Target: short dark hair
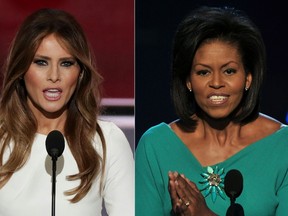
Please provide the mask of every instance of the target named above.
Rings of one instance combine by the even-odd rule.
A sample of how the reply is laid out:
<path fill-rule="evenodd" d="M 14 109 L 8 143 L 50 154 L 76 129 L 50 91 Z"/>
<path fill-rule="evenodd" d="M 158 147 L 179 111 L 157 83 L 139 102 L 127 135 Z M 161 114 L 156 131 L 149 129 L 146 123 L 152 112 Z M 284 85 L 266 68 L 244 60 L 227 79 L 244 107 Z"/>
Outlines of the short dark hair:
<path fill-rule="evenodd" d="M 199 108 L 195 101 L 194 97 L 187 88 L 186 81 L 190 74 L 193 59 L 197 49 L 204 41 L 218 39 L 232 44 L 237 47 L 242 58 L 244 68 L 246 73 L 251 73 L 253 78 L 249 91 L 245 92 L 241 102 L 237 108 L 239 112 L 235 112 L 232 118 L 233 122 L 244 124 L 251 121 L 257 117 L 259 113 L 260 96 L 260 92 L 266 69 L 266 51 L 262 36 L 258 28 L 248 17 L 243 11 L 228 7 L 211 7 L 203 6 L 192 11 L 179 25 L 175 35 L 173 47 L 172 78 L 172 86 L 171 93 L 176 113 L 180 119 L 183 127 L 190 130 L 196 127 L 197 122 L 191 119 L 191 115 L 195 114 Z"/>

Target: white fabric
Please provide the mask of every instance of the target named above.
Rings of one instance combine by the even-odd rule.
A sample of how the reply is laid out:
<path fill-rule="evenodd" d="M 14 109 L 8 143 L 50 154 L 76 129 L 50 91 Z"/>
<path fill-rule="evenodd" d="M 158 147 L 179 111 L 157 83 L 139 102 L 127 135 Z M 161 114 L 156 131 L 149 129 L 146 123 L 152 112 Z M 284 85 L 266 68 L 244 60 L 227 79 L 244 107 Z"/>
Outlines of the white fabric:
<path fill-rule="evenodd" d="M 100 178 L 98 177 L 87 195 L 80 201 L 74 204 L 68 201 L 69 197 L 65 196 L 63 192 L 73 188 L 80 183 L 76 181 L 67 181 L 65 176 L 77 173 L 78 169 L 75 161 L 65 140 L 65 148 L 62 156 L 58 158 L 57 163 L 56 194 L 55 202 L 56 216 L 101 216 L 102 202 L 103 199 L 109 216 L 134 216 L 134 161 L 132 152 L 129 144 L 124 134 L 114 123 L 110 122 L 99 121 L 105 137 L 107 148 L 107 159 L 105 173 L 104 192 L 100 198 L 99 189 Z M 51 157 L 47 155 L 45 141 L 47 136 L 42 134 L 37 134 L 34 141 L 30 158 L 22 169 L 15 173 L 6 185 L 0 191 L 0 216 L 51 216 L 51 203 L 52 185 L 51 181 L 52 165 Z M 102 149 L 98 134 L 95 139 L 95 146 L 98 152 L 102 155 Z"/>

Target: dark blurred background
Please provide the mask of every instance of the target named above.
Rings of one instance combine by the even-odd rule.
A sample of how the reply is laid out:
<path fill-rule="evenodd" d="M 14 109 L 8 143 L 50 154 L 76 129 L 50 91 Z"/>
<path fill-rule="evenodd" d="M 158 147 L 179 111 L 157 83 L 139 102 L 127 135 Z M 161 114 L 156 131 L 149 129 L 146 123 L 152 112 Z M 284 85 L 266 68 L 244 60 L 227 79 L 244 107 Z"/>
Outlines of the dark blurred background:
<path fill-rule="evenodd" d="M 271 116 L 285 123 L 288 109 L 288 95 L 286 87 L 288 79 L 288 44 L 286 31 L 288 18 L 288 12 L 286 8 L 282 3 L 275 1 L 265 1 L 231 0 L 227 1 L 207 0 L 160 0 L 156 1 L 144 0 L 136 0 L 135 4 L 136 14 L 136 62 L 135 75 L 136 85 L 135 89 L 136 103 L 136 118 L 135 122 L 136 128 L 135 141 L 136 145 L 143 133 L 150 127 L 161 122 L 169 123 L 177 118 L 170 100 L 170 81 L 171 51 L 174 34 L 179 23 L 192 9 L 201 5 L 214 6 L 220 6 L 222 5 L 231 6 L 245 11 L 261 30 L 267 50 L 268 70 L 262 94 L 262 107 L 261 112 Z"/>

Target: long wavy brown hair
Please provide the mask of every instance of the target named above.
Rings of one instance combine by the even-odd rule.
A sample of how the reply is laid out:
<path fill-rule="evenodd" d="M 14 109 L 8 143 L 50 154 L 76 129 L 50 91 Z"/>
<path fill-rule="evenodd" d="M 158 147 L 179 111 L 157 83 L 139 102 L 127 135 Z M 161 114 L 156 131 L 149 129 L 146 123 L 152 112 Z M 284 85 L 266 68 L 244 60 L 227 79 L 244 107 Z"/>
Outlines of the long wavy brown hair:
<path fill-rule="evenodd" d="M 53 9 L 40 9 L 26 18 L 20 27 L 11 45 L 7 60 L 4 66 L 4 74 L 1 94 L 0 107 L 0 189 L 4 186 L 15 172 L 23 167 L 30 154 L 32 145 L 37 129 L 37 122 L 33 114 L 27 104 L 27 94 L 23 80 L 23 77 L 32 62 L 37 49 L 44 38 L 50 34 L 54 34 L 71 54 L 76 58 L 81 70 L 82 77 L 68 105 L 68 114 L 64 129 L 64 134 L 68 142 L 69 147 L 78 165 L 79 173 L 72 174 L 67 176 L 67 180 L 80 180 L 80 185 L 64 193 L 68 195 L 74 196 L 70 201 L 74 203 L 82 199 L 88 192 L 97 176 L 101 174 L 101 181 L 100 188 L 103 184 L 103 174 L 105 167 L 105 161 L 106 149 L 105 140 L 101 129 L 97 123 L 97 118 L 100 113 L 100 86 L 102 79 L 96 68 L 93 54 L 82 28 L 73 16 L 65 11 Z M 102 140 L 103 155 L 102 157 L 97 153 L 93 145 L 93 141 L 97 132 Z M 4 152 L 11 148 L 10 156 L 7 161 L 3 161 Z"/>

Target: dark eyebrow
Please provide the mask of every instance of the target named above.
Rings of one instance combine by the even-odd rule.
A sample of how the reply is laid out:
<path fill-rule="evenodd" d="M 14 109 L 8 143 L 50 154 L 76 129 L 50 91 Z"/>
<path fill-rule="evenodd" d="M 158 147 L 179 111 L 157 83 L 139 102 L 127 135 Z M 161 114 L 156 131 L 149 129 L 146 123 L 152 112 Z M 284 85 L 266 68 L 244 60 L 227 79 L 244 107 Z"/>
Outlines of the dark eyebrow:
<path fill-rule="evenodd" d="M 35 55 L 34 59 L 35 58 L 40 58 L 46 60 L 51 60 L 51 58 L 47 56 L 41 55 Z M 60 61 L 71 60 L 76 60 L 76 57 L 75 59 L 72 55 L 71 57 L 64 57 L 59 59 Z"/>
<path fill-rule="evenodd" d="M 52 59 L 46 56 L 40 55 L 39 55 L 35 55 L 34 58 L 39 58 L 47 60 L 48 60 Z"/>
<path fill-rule="evenodd" d="M 220 68 L 223 68 L 227 66 L 232 63 L 237 64 L 235 65 L 239 65 L 239 63 L 234 61 L 229 61 L 229 62 L 221 66 L 223 67 Z"/>

